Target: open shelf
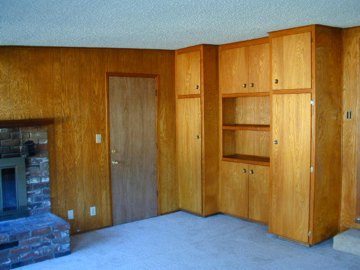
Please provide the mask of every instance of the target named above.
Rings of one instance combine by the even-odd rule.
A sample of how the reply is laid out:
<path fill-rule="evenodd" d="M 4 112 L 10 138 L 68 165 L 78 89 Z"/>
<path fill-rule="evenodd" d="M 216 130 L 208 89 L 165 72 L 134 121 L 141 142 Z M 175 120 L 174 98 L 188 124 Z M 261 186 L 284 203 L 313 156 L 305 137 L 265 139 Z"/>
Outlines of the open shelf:
<path fill-rule="evenodd" d="M 270 131 L 270 125 L 256 124 L 227 124 L 222 126 L 223 130 L 244 130 L 261 131 Z"/>
<path fill-rule="evenodd" d="M 259 156 L 249 155 L 238 154 L 235 154 L 231 155 L 224 155 L 222 160 L 224 161 L 237 162 L 249 164 L 261 165 L 268 166 L 270 165 L 270 158 L 268 157 Z"/>

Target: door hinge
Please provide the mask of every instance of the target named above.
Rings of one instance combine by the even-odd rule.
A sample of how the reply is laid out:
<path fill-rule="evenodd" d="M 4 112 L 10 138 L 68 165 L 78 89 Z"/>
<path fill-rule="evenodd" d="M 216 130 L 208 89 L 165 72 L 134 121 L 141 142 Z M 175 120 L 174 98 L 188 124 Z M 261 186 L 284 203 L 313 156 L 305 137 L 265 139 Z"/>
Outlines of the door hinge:
<path fill-rule="evenodd" d="M 313 173 L 314 171 L 314 166 L 312 164 L 310 167 L 310 172 Z"/>
<path fill-rule="evenodd" d="M 311 99 L 310 102 L 311 106 L 314 106 L 315 104 L 315 103 L 314 99 Z"/>

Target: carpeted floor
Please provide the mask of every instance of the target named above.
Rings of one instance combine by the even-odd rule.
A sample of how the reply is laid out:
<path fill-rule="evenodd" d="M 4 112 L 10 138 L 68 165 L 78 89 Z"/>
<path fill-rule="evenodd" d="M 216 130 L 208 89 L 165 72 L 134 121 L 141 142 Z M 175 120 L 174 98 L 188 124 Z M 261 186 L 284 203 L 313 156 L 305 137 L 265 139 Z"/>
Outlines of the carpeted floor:
<path fill-rule="evenodd" d="M 182 212 L 177 212 L 171 214 L 82 234 L 72 237 L 72 254 L 67 256 L 23 267 L 18 269 L 74 270 L 111 269 L 154 269 L 158 270 L 167 269 L 202 269 L 206 270 L 217 269 L 306 269 L 342 269 L 360 269 L 360 257 L 336 251 L 332 247 L 332 239 L 310 248 L 280 239 L 267 233 L 267 227 L 224 215 L 219 215 L 203 218 Z"/>

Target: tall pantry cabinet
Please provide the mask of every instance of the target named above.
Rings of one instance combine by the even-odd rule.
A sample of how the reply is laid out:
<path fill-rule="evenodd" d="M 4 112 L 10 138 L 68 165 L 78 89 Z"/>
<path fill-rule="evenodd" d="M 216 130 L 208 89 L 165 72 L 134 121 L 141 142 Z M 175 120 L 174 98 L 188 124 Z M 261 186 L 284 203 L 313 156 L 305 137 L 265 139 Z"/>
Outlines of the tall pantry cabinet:
<path fill-rule="evenodd" d="M 271 177 L 270 202 L 271 210 L 269 222 L 269 231 L 280 236 L 307 244 L 314 244 L 332 236 L 338 232 L 339 221 L 341 178 L 341 35 L 340 29 L 316 25 L 270 33 L 271 57 L 271 87 L 272 113 L 271 128 L 272 132 L 271 163 Z"/>
<path fill-rule="evenodd" d="M 264 223 L 268 222 L 269 182 L 270 148 L 270 83 L 269 78 L 270 67 L 268 38 L 222 45 L 219 48 L 219 77 L 220 99 L 220 116 L 221 120 L 220 131 L 220 211 L 224 213 Z"/>
<path fill-rule="evenodd" d="M 210 215 L 218 212 L 218 173 L 219 175 L 218 162 L 219 143 L 218 134 L 219 115 L 218 94 L 218 75 L 217 46 L 207 45 L 200 45 L 193 47 L 177 50 L 175 56 L 175 78 L 176 100 L 176 150 L 177 178 L 179 190 L 179 203 L 180 209 L 204 216 Z"/>

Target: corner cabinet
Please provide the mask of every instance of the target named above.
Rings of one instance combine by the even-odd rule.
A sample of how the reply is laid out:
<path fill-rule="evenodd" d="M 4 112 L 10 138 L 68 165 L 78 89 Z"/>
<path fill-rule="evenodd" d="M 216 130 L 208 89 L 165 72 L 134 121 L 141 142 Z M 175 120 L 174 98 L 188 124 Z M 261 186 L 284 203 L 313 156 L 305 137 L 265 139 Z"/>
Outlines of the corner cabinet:
<path fill-rule="evenodd" d="M 270 150 L 270 69 L 269 44 L 267 38 L 223 45 L 219 47 L 219 77 L 220 99 L 220 172 L 220 208 L 221 212 L 265 223 L 268 219 L 269 178 Z"/>
<path fill-rule="evenodd" d="M 218 182 L 219 168 L 218 161 L 219 143 L 218 126 L 219 122 L 218 65 L 217 57 L 218 57 L 217 46 L 207 45 L 201 45 L 193 47 L 177 50 L 175 56 L 175 78 L 176 100 L 176 149 L 177 179 L 179 190 L 179 203 L 180 209 L 204 216 L 210 215 L 218 212 Z"/>
<path fill-rule="evenodd" d="M 335 28 L 320 26 L 309 26 L 270 33 L 272 72 L 272 89 L 271 93 L 272 113 L 271 128 L 272 132 L 271 163 L 270 167 L 271 175 L 269 232 L 282 237 L 311 245 L 327 239 L 338 232 L 341 188 L 341 73 L 340 69 L 341 55 L 341 31 Z"/>

